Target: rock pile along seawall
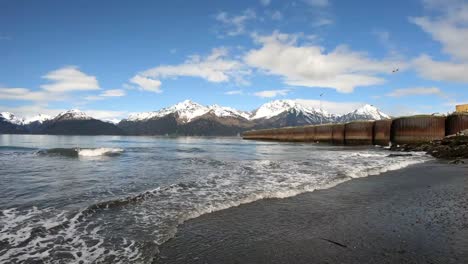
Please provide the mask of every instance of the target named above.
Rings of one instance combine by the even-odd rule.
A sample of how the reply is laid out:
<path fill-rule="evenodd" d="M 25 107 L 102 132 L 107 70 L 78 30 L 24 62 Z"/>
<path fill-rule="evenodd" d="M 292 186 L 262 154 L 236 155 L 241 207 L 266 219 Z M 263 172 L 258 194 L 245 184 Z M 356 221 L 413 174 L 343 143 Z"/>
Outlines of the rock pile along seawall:
<path fill-rule="evenodd" d="M 366 121 L 359 121 L 342 124 L 313 125 L 297 127 L 288 127 L 276 129 L 268 129 L 248 131 L 241 136 L 245 139 L 268 140 L 300 142 L 314 142 L 353 145 L 373 145 L 371 144 L 386 146 L 390 143 L 397 144 L 409 144 L 427 142 L 444 138 L 445 136 L 455 134 L 468 128 L 468 114 L 454 114 L 447 117 L 423 115 L 397 118 L 392 120 Z"/>

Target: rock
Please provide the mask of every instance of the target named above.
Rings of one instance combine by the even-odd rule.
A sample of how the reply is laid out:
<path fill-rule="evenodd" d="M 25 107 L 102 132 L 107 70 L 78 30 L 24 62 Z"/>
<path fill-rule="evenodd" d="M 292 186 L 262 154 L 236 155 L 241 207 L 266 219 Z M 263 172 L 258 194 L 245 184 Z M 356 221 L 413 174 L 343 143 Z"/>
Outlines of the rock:
<path fill-rule="evenodd" d="M 414 156 L 412 154 L 390 154 L 386 157 L 399 157 Z"/>
<path fill-rule="evenodd" d="M 396 145 L 392 146 L 389 150 L 396 151 L 408 152 L 413 151 L 423 151 L 437 158 L 446 159 L 468 159 L 468 131 L 466 130 L 461 132 L 467 134 L 448 136 L 441 140 L 436 140 L 429 143 L 414 144 Z M 392 158 L 392 153 L 388 156 Z"/>

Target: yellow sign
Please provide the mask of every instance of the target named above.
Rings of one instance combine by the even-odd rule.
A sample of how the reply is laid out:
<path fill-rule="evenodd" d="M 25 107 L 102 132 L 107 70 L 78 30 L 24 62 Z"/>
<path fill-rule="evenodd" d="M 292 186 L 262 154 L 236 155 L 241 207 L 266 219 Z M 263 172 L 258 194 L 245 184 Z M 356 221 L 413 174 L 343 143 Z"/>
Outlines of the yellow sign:
<path fill-rule="evenodd" d="M 461 105 L 457 105 L 456 108 L 456 112 L 468 112 L 468 104 L 465 104 Z"/>

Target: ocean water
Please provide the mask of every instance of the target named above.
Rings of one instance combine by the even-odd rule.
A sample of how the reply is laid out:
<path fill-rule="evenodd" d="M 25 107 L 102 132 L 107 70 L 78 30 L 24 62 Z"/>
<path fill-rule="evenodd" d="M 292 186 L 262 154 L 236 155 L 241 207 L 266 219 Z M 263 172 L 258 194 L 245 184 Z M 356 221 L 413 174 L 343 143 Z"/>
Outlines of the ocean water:
<path fill-rule="evenodd" d="M 150 263 L 158 253 L 158 246 L 174 236 L 178 225 L 189 219 L 211 212 L 266 198 L 283 198 L 318 189 L 324 189 L 354 178 L 371 176 L 430 160 L 426 155 L 419 153 L 408 156 L 389 157 L 390 151 L 375 147 L 344 147 L 315 144 L 245 141 L 239 138 L 189 138 L 102 136 L 50 136 L 28 135 L 0 135 L 0 263 L 36 263 L 40 261 L 47 263 Z"/>

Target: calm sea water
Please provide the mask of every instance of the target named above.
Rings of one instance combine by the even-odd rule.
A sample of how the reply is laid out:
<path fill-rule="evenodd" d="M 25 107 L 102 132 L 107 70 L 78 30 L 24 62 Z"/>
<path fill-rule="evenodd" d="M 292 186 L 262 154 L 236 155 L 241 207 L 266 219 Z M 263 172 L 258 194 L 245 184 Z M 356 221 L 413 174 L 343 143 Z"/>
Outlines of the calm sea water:
<path fill-rule="evenodd" d="M 158 247 L 174 235 L 180 223 L 200 215 L 265 198 L 282 198 L 317 189 L 329 188 L 339 183 L 355 178 L 378 174 L 428 160 L 426 156 L 418 154 L 408 157 L 388 157 L 389 151 L 374 147 L 358 148 L 329 146 L 313 144 L 245 141 L 239 138 L 170 138 L 164 137 L 76 136 L 0 135 L 0 263 L 35 263 L 40 260 L 50 263 L 150 263 L 158 251 Z"/>

